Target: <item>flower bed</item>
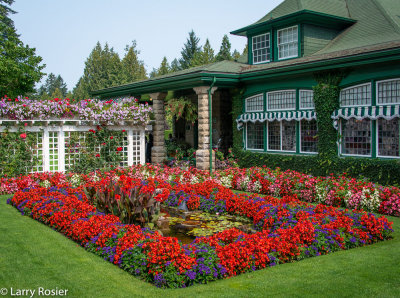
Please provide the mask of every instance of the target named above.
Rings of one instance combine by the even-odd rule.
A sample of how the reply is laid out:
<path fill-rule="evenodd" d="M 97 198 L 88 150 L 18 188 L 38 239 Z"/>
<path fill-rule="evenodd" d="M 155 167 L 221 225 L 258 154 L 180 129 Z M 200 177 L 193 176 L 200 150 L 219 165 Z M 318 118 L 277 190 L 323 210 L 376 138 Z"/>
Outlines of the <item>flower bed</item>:
<path fill-rule="evenodd" d="M 231 189 L 270 195 L 275 197 L 292 196 L 302 201 L 352 209 L 369 211 L 394 216 L 400 216 L 400 188 L 392 186 L 383 186 L 364 181 L 349 178 L 344 175 L 340 176 L 316 177 L 289 170 L 284 172 L 278 169 L 274 170 L 264 167 L 256 167 L 248 169 L 230 168 L 223 170 L 215 171 L 211 177 L 209 172 L 191 168 L 185 170 L 148 164 L 144 166 L 138 165 L 125 169 L 121 169 L 108 173 L 98 173 L 98 176 L 94 175 L 38 173 L 7 179 L 0 179 L 0 194 L 11 194 L 30 185 L 36 186 L 40 185 L 57 186 L 60 180 L 68 185 L 77 186 L 100 177 L 110 175 L 124 175 L 143 180 L 156 177 L 161 180 L 172 182 L 195 184 L 200 182 L 211 181 Z"/>
<path fill-rule="evenodd" d="M 185 287 L 197 283 L 203 283 L 283 263 L 373 243 L 390 238 L 392 224 L 385 218 L 359 211 L 342 210 L 323 205 L 313 206 L 298 200 L 295 196 L 287 195 L 280 200 L 271 196 L 259 197 L 255 195 L 238 195 L 214 181 L 191 184 L 187 183 L 168 183 L 164 180 L 156 179 L 143 180 L 139 178 L 122 176 L 116 183 L 128 190 L 141 183 L 143 192 L 154 193 L 156 188 L 163 190 L 156 197 L 159 201 L 172 206 L 185 201 L 190 210 L 201 209 L 213 212 L 217 210 L 251 218 L 258 233 L 247 234 L 233 228 L 207 237 L 198 237 L 190 244 L 184 245 L 173 237 L 164 237 L 157 232 L 134 225 L 123 225 L 117 216 L 98 212 L 94 206 L 90 205 L 81 188 L 34 187 L 17 192 L 9 202 L 23 213 L 50 226 L 77 242 L 88 250 L 119 266 L 130 273 L 159 287 Z M 91 179 L 90 185 L 100 187 L 115 178 L 115 173 L 105 173 L 101 180 Z"/>
<path fill-rule="evenodd" d="M 0 118 L 20 121 L 34 119 L 48 120 L 49 119 L 72 119 L 89 120 L 101 122 L 111 122 L 128 120 L 133 122 L 134 125 L 144 126 L 149 119 L 149 114 L 152 108 L 147 104 L 137 104 L 137 100 L 133 98 L 125 98 L 116 102 L 112 100 L 106 101 L 102 101 L 95 99 L 88 99 L 79 101 L 75 101 L 67 99 L 60 99 L 56 98 L 51 100 L 41 101 L 43 100 L 32 100 L 20 97 L 13 99 L 5 97 L 0 99 Z"/>

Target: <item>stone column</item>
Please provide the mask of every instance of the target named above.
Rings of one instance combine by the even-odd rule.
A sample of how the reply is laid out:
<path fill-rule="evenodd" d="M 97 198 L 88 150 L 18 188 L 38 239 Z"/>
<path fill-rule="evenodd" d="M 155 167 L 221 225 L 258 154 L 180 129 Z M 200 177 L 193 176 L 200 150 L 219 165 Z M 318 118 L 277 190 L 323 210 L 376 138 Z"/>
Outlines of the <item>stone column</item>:
<path fill-rule="evenodd" d="M 167 95 L 167 93 L 158 92 L 160 93 L 155 93 L 149 94 L 153 102 L 153 111 L 155 118 L 155 123 L 153 129 L 153 146 L 151 152 L 151 160 L 153 164 L 162 163 L 166 158 L 166 151 L 164 139 L 164 125 L 165 119 L 164 100 Z"/>
<path fill-rule="evenodd" d="M 212 119 L 209 119 L 208 91 L 210 87 L 206 86 L 192 88 L 196 93 L 198 97 L 198 149 L 196 152 L 196 167 L 202 170 L 209 170 L 209 151 L 210 141 L 209 124 Z M 213 170 L 215 167 L 215 155 L 213 151 L 212 164 Z M 217 87 L 213 87 L 211 91 L 211 96 L 217 88 Z"/>

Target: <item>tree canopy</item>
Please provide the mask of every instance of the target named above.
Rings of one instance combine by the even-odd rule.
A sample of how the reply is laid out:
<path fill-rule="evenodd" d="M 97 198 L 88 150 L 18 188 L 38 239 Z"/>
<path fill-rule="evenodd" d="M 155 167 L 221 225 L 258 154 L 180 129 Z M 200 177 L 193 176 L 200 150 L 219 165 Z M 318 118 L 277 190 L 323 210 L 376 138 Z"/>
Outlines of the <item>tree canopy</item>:
<path fill-rule="evenodd" d="M 229 60 L 233 60 L 233 58 L 231 52 L 231 44 L 227 35 L 224 35 L 221 45 L 220 50 L 217 55 L 216 60 L 217 61 Z"/>
<path fill-rule="evenodd" d="M 190 67 L 191 67 L 192 60 L 193 58 L 196 54 L 197 53 L 201 51 L 201 47 L 199 45 L 200 40 L 196 35 L 193 30 L 189 32 L 189 36 L 183 48 L 182 47 L 181 56 L 182 56 L 179 62 L 182 69 L 186 69 Z"/>
<path fill-rule="evenodd" d="M 12 0 L 0 0 L 0 74 L 0 97 L 6 95 L 10 97 L 14 97 L 35 91 L 34 90 L 35 83 L 39 82 L 43 75 L 42 70 L 46 65 L 41 65 L 42 59 L 41 57 L 36 55 L 36 49 L 24 44 L 20 39 L 14 26 L 14 23 L 8 15 L 15 13 L 9 6 L 15 1 Z"/>

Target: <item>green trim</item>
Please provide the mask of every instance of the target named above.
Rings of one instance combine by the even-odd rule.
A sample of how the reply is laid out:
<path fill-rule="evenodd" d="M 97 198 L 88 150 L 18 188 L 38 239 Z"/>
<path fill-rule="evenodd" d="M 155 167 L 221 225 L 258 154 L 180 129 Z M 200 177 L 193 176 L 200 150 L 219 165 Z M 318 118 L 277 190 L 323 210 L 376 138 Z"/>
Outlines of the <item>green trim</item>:
<path fill-rule="evenodd" d="M 371 123 L 372 132 L 371 141 L 372 150 L 371 151 L 371 157 L 373 158 L 377 158 L 377 150 L 376 152 L 377 140 L 376 136 L 377 130 L 376 132 L 377 124 L 377 120 L 372 120 Z"/>
<path fill-rule="evenodd" d="M 302 10 L 275 19 L 271 19 L 267 21 L 253 24 L 230 32 L 231 34 L 236 35 L 243 36 L 251 34 L 262 28 L 270 28 L 273 26 L 277 27 L 281 26 L 285 26 L 288 24 L 298 22 L 309 22 L 317 25 L 321 25 L 325 27 L 343 29 L 357 22 L 356 20 L 318 12 L 307 10 Z"/>

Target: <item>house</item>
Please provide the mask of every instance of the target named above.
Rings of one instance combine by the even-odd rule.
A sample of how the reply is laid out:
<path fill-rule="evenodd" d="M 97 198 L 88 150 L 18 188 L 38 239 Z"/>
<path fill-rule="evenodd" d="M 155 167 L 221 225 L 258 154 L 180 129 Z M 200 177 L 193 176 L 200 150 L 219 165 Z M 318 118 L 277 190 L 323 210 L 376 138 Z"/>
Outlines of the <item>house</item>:
<path fill-rule="evenodd" d="M 396 0 L 286 0 L 258 21 L 230 33 L 242 36 L 248 40 L 248 55 L 236 61 L 225 61 L 189 69 L 147 80 L 96 91 L 92 95 L 105 98 L 110 97 L 151 93 L 155 113 L 153 161 L 160 162 L 165 158 L 164 137 L 164 100 L 167 91 L 176 90 L 198 103 L 198 128 L 187 127 L 185 137 L 190 143 L 197 134 L 197 167 L 208 170 L 210 163 L 210 136 L 214 141 L 222 136 L 227 147 L 234 145 L 241 149 L 255 154 L 291 156 L 325 156 L 329 158 L 352 158 L 382 160 L 399 158 L 400 62 L 400 3 Z M 212 114 L 210 119 L 209 96 L 211 100 Z"/>

